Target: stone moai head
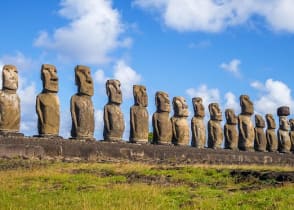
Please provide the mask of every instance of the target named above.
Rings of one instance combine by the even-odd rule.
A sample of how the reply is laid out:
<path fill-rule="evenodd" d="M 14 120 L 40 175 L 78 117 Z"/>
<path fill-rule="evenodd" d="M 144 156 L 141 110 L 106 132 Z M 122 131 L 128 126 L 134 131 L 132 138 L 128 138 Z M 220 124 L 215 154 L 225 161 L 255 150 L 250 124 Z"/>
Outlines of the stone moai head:
<path fill-rule="evenodd" d="M 194 115 L 195 117 L 199 117 L 203 118 L 205 115 L 205 109 L 204 107 L 202 98 L 198 97 L 194 97 L 196 98 L 192 98 L 193 107 L 194 111 Z"/>
<path fill-rule="evenodd" d="M 53 65 L 47 64 L 43 64 L 41 68 L 41 79 L 43 82 L 43 91 L 58 92 L 58 81 L 57 70 L 55 66 Z"/>
<path fill-rule="evenodd" d="M 75 82 L 78 87 L 78 93 L 81 94 L 91 96 L 93 96 L 94 93 L 93 80 L 91 76 L 91 72 L 89 67 L 81 65 L 77 65 L 75 68 Z"/>
<path fill-rule="evenodd" d="M 119 80 L 107 80 L 106 85 L 106 91 L 108 98 L 108 103 L 121 104 L 122 102 L 122 93 L 120 88 L 121 84 Z"/>
<path fill-rule="evenodd" d="M 276 124 L 274 118 L 272 114 L 266 114 L 265 118 L 266 116 L 267 128 L 270 129 L 275 129 L 276 128 Z"/>
<path fill-rule="evenodd" d="M 4 65 L 2 71 L 2 82 L 3 90 L 9 90 L 16 91 L 18 88 L 18 72 L 17 68 L 13 65 Z"/>
<path fill-rule="evenodd" d="M 289 120 L 291 131 L 294 131 L 294 119 L 291 119 Z"/>
<path fill-rule="evenodd" d="M 148 105 L 148 97 L 146 89 L 146 87 L 141 85 L 134 85 L 133 88 L 133 92 L 135 104 L 136 105 L 144 107 L 147 107 Z"/>
<path fill-rule="evenodd" d="M 225 111 L 225 115 L 227 124 L 236 125 L 238 123 L 238 119 L 236 115 L 235 114 L 234 110 L 232 109 L 226 109 Z"/>
<path fill-rule="evenodd" d="M 221 121 L 222 121 L 222 113 L 219 107 L 219 104 L 217 103 L 213 103 L 209 104 L 210 119 L 212 120 Z"/>
<path fill-rule="evenodd" d="M 265 128 L 265 122 L 262 116 L 257 114 L 255 116 L 255 126 L 259 128 Z"/>
<path fill-rule="evenodd" d="M 246 115 L 252 115 L 254 112 L 254 108 L 253 104 L 250 99 L 248 95 L 241 95 L 240 98 L 241 114 Z"/>
<path fill-rule="evenodd" d="M 188 107 L 187 103 L 184 97 L 174 97 L 173 100 L 173 104 L 174 116 L 179 117 L 188 117 L 189 114 Z"/>
<path fill-rule="evenodd" d="M 156 109 L 157 107 L 157 112 L 170 112 L 170 104 L 169 95 L 166 93 L 161 91 L 157 91 L 159 92 L 156 92 L 155 99 Z"/>

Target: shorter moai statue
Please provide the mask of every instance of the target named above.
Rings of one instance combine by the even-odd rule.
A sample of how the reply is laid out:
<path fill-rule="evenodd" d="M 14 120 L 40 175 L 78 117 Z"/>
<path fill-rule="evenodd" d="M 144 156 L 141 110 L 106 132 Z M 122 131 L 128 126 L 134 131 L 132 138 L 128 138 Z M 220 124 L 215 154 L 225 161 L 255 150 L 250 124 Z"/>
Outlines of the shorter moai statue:
<path fill-rule="evenodd" d="M 290 108 L 286 106 L 282 106 L 277 109 L 277 115 L 279 116 L 279 120 L 278 139 L 278 148 L 279 152 L 284 153 L 289 153 L 291 149 L 291 145 L 290 134 L 289 132 L 290 128 L 289 122 L 287 118 L 290 114 Z"/>
<path fill-rule="evenodd" d="M 0 136 L 23 136 L 23 134 L 19 133 L 20 125 L 20 99 L 17 93 L 18 85 L 18 71 L 16 67 L 12 65 L 4 65 L 2 71 L 2 89 L 0 92 Z"/>
<path fill-rule="evenodd" d="M 59 135 L 60 117 L 60 110 L 59 99 L 57 95 L 58 89 L 58 81 L 57 70 L 55 66 L 48 64 L 43 64 L 41 68 L 41 78 L 43 85 L 43 89 L 41 93 L 37 95 L 36 102 L 36 110 L 38 118 L 38 130 L 39 136 L 44 137 L 55 137 Z"/>
<path fill-rule="evenodd" d="M 241 95 L 240 98 L 241 114 L 239 114 L 238 119 L 239 138 L 238 143 L 238 147 L 240 150 L 249 151 L 253 151 L 255 134 L 254 133 L 254 127 L 251 120 L 251 116 L 252 116 L 254 112 L 254 108 L 253 104 L 250 99 L 249 96 L 245 95 Z"/>
<path fill-rule="evenodd" d="M 106 85 L 106 91 L 108 98 L 108 102 L 104 107 L 104 129 L 103 134 L 105 142 L 106 141 L 121 141 L 125 129 L 124 118 L 123 114 L 121 110 L 120 105 L 122 102 L 122 93 L 120 87 L 121 84 L 119 80 L 107 80 Z"/>
<path fill-rule="evenodd" d="M 255 134 L 254 147 L 255 151 L 261 152 L 265 152 L 266 150 L 267 143 L 266 136 L 264 130 L 265 126 L 265 122 L 262 116 L 257 114 L 255 116 Z"/>
<path fill-rule="evenodd" d="M 290 119 L 289 121 L 290 125 L 290 130 L 291 128 L 290 133 L 291 147 L 291 151 L 294 152 L 294 119 Z"/>
<path fill-rule="evenodd" d="M 209 104 L 210 119 L 208 122 L 208 148 L 211 148 L 216 149 L 221 147 L 221 144 L 223 140 L 223 133 L 221 125 L 222 117 L 222 113 L 219 107 L 218 103 L 213 103 Z"/>
<path fill-rule="evenodd" d="M 172 125 L 173 134 L 172 143 L 175 145 L 189 145 L 190 138 L 189 129 L 189 125 L 187 120 L 188 114 L 189 116 L 188 106 L 184 97 L 174 97 L 173 100 L 173 105 L 174 115 L 171 119 Z"/>
<path fill-rule="evenodd" d="M 270 152 L 276 152 L 278 149 L 278 142 L 276 133 L 275 128 L 276 130 L 276 124 L 274 118 L 272 114 L 266 114 L 267 130 L 266 129 L 267 146 L 267 150 Z"/>
<path fill-rule="evenodd" d="M 237 130 L 238 118 L 235 114 L 234 110 L 232 109 L 226 109 L 225 111 L 226 123 L 224 126 L 224 135 L 225 139 L 224 146 L 225 149 L 237 150 L 238 148 L 238 132 Z"/>
<path fill-rule="evenodd" d="M 196 97 L 192 99 L 192 100 L 194 111 L 194 116 L 191 121 L 192 138 L 191 145 L 192 146 L 198 148 L 203 148 L 205 147 L 206 135 L 206 129 L 204 121 L 205 113 L 205 107 L 204 109 L 202 98 L 198 97 Z"/>
<path fill-rule="evenodd" d="M 172 138 L 172 124 L 169 116 L 170 110 L 170 102 L 168 94 L 164 92 L 160 91 L 158 91 L 155 96 L 156 112 L 153 114 L 152 118 L 153 132 L 153 143 L 156 144 L 171 144 Z"/>
<path fill-rule="evenodd" d="M 71 109 L 72 123 L 71 134 L 72 138 L 82 140 L 94 140 L 94 130 L 95 126 L 94 117 L 94 108 L 91 97 L 93 96 L 94 92 L 93 81 L 91 76 L 91 72 L 89 67 L 81 65 L 77 65 L 75 68 L 75 83 L 78 88 L 78 92 L 74 95 L 71 98 L 70 111 Z"/>
<path fill-rule="evenodd" d="M 148 143 L 149 123 L 148 125 L 149 116 L 147 108 L 148 104 L 148 98 L 147 94 L 146 87 L 141 85 L 134 85 L 133 88 L 134 101 L 135 103 L 130 109 L 130 136 L 129 138 L 130 142 L 135 143 Z"/>

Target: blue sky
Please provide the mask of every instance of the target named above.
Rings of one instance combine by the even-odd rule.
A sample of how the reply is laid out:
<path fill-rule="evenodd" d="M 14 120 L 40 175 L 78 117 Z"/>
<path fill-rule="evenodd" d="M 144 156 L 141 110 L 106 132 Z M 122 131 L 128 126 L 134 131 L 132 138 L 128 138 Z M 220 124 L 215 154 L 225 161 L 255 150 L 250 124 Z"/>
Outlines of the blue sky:
<path fill-rule="evenodd" d="M 171 99 L 175 96 L 184 96 L 187 100 L 192 115 L 191 97 L 200 96 L 204 98 L 205 106 L 212 102 L 219 102 L 223 111 L 231 106 L 239 113 L 238 95 L 248 94 L 254 103 L 256 114 L 275 113 L 278 106 L 289 105 L 294 110 L 293 94 L 294 82 L 293 76 L 294 62 L 294 19 L 294 4 L 292 0 L 246 0 L 242 1 L 224 0 L 129 0 L 120 1 L 100 0 L 79 0 L 23 1 L 11 0 L 2 2 L 2 10 L 0 14 L 1 35 L 0 66 L 11 63 L 18 67 L 20 76 L 20 87 L 18 92 L 22 101 L 22 120 L 21 131 L 28 135 L 36 134 L 35 96 L 41 91 L 40 68 L 43 63 L 55 64 L 58 70 L 60 85 L 59 95 L 61 104 L 61 136 L 68 137 L 71 125 L 69 106 L 70 97 L 77 91 L 74 82 L 74 67 L 78 64 L 88 65 L 91 69 L 95 84 L 95 93 L 93 100 L 95 108 L 96 124 L 95 136 L 99 140 L 102 136 L 102 109 L 107 100 L 104 83 L 107 78 L 115 78 L 121 80 L 124 99 L 122 106 L 127 126 L 124 138 L 128 139 L 129 109 L 133 103 L 132 92 L 132 84 L 146 84 L 149 97 L 149 111 L 150 117 L 155 110 L 154 93 L 159 90 L 168 92 Z"/>

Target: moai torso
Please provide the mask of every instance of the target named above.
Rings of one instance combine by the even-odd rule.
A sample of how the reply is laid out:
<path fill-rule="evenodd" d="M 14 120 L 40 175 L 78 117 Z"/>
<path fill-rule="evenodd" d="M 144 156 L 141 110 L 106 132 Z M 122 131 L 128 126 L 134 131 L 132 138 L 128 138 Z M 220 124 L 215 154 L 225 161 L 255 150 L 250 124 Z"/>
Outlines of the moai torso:
<path fill-rule="evenodd" d="M 216 103 L 212 103 L 210 104 L 209 105 L 210 119 L 208 122 L 208 148 L 211 148 L 216 149 L 221 147 L 221 144 L 223 140 L 223 133 L 221 125 L 222 118 L 222 114 L 220 110 L 219 105 Z"/>
<path fill-rule="evenodd" d="M 267 150 L 270 152 L 276 152 L 278 149 L 278 142 L 276 133 L 275 128 L 276 130 L 276 124 L 275 122 L 272 114 L 266 114 L 267 129 L 266 132 L 267 146 Z"/>
<path fill-rule="evenodd" d="M 290 132 L 289 134 L 290 127 L 289 122 L 287 118 L 288 115 L 290 115 L 290 111 L 289 107 L 288 107 L 282 106 L 284 107 L 280 107 L 277 109 L 277 113 L 279 117 L 279 121 L 278 138 L 278 148 L 281 153 L 289 153 L 291 149 L 291 145 Z"/>
<path fill-rule="evenodd" d="M 204 121 L 205 111 L 204 107 L 202 103 L 202 99 L 198 97 L 192 99 L 193 106 L 194 110 L 194 116 L 191 120 L 191 124 L 192 136 L 191 146 L 198 148 L 203 148 L 205 147 L 206 135 L 206 130 Z"/>
<path fill-rule="evenodd" d="M 290 130 L 291 128 L 290 133 L 291 147 L 291 151 L 294 152 L 294 119 L 290 119 L 289 121 L 290 125 Z"/>
<path fill-rule="evenodd" d="M 174 115 L 171 119 L 173 132 L 173 138 L 172 140 L 173 144 L 178 145 L 189 145 L 190 139 L 189 129 L 189 125 L 187 120 L 188 114 L 188 107 L 186 101 L 183 97 L 174 97 L 173 100 Z"/>
<path fill-rule="evenodd" d="M 236 115 L 235 114 L 233 109 L 227 109 L 225 112 L 226 119 L 226 123 L 224 126 L 224 135 L 225 139 L 224 146 L 225 149 L 237 150 L 238 146 L 238 136 L 237 127 L 238 119 Z"/>
<path fill-rule="evenodd" d="M 149 116 L 147 108 L 148 104 L 148 98 L 147 94 L 146 89 L 144 86 L 134 85 L 133 87 L 133 91 L 135 103 L 136 104 L 132 106 L 130 110 L 130 142 L 146 143 L 148 142 L 149 126 Z"/>
<path fill-rule="evenodd" d="M 106 84 L 106 88 L 108 97 L 109 99 L 108 104 L 105 105 L 104 110 L 104 130 L 103 132 L 104 140 L 109 141 L 121 141 L 124 131 L 125 127 L 123 114 L 121 110 L 120 105 L 122 102 L 122 94 L 120 88 L 120 82 L 117 80 L 108 80 Z"/>
<path fill-rule="evenodd" d="M 170 101 L 167 93 L 165 93 L 160 91 L 156 93 L 155 100 L 157 111 L 153 114 L 152 118 L 153 132 L 153 143 L 160 144 L 171 144 L 172 136 L 172 124 L 169 116 L 170 110 Z"/>
<path fill-rule="evenodd" d="M 255 115 L 255 125 L 256 123 L 255 132 L 255 137 L 254 146 L 255 150 L 260 152 L 264 152 L 266 151 L 266 147 L 267 143 L 266 136 L 264 130 L 265 126 L 265 122 L 262 117 L 263 116 L 257 115 Z"/>
<path fill-rule="evenodd" d="M 93 82 L 90 71 L 89 67 L 78 65 L 75 69 L 75 82 L 78 87 L 78 93 L 71 97 L 71 107 L 72 125 L 71 134 L 72 138 L 83 140 L 94 140 L 94 130 L 95 126 L 94 115 L 94 108 L 91 97 L 92 97 L 94 93 Z"/>

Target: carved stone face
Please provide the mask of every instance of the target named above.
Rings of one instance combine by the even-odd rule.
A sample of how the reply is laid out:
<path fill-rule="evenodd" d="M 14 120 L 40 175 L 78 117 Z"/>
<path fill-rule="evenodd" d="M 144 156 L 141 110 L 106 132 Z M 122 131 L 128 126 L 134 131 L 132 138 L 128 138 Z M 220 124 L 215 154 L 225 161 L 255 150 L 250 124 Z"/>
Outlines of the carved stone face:
<path fill-rule="evenodd" d="M 134 85 L 133 88 L 133 92 L 135 104 L 143 107 L 147 107 L 148 105 L 148 98 L 146 88 L 145 86 L 138 85 Z"/>
<path fill-rule="evenodd" d="M 56 67 L 53 65 L 47 64 L 43 64 L 41 68 L 41 78 L 43 82 L 43 89 L 48 91 L 57 92 L 58 92 L 58 79 Z"/>
<path fill-rule="evenodd" d="M 289 120 L 291 131 L 294 131 L 294 119 L 291 119 Z"/>
<path fill-rule="evenodd" d="M 205 115 L 205 107 L 204 109 L 202 98 L 198 97 L 196 97 L 192 99 L 193 106 L 194 110 L 194 116 L 197 117 L 204 117 Z"/>
<path fill-rule="evenodd" d="M 225 115 L 227 123 L 228 124 L 236 125 L 238 123 L 238 119 L 236 115 L 235 114 L 234 110 L 232 109 L 226 109 L 225 111 Z"/>
<path fill-rule="evenodd" d="M 290 127 L 289 121 L 288 121 L 286 116 L 283 116 L 279 117 L 279 127 L 280 129 L 285 131 L 289 131 Z"/>
<path fill-rule="evenodd" d="M 181 97 L 174 97 L 173 100 L 173 106 L 174 112 L 174 116 L 179 117 L 188 117 L 189 114 L 187 102 L 186 102 L 185 98 Z"/>
<path fill-rule="evenodd" d="M 157 109 L 157 112 L 170 112 L 170 102 L 168 94 L 164 92 L 160 91 L 158 92 L 156 92 L 155 101 Z"/>
<path fill-rule="evenodd" d="M 254 108 L 253 104 L 250 100 L 249 96 L 247 95 L 241 95 L 240 98 L 241 113 L 244 115 L 252 115 L 254 112 Z"/>
<path fill-rule="evenodd" d="M 268 129 L 275 129 L 276 128 L 276 124 L 272 114 L 266 114 L 266 118 L 267 126 Z"/>
<path fill-rule="evenodd" d="M 18 72 L 16 67 L 12 65 L 4 65 L 3 68 L 2 75 L 3 85 L 3 89 L 15 90 L 15 92 L 18 88 Z"/>
<path fill-rule="evenodd" d="M 264 128 L 265 126 L 265 122 L 262 116 L 261 115 L 257 115 L 256 113 L 255 118 L 255 123 L 256 127 L 260 128 Z"/>
<path fill-rule="evenodd" d="M 76 84 L 78 87 L 78 91 L 81 95 L 82 94 L 90 96 L 93 96 L 94 93 L 93 82 L 91 75 L 91 72 L 89 67 L 80 65 L 77 65 L 75 69 L 75 78 Z"/>
<path fill-rule="evenodd" d="M 106 91 L 108 96 L 109 102 L 109 103 L 113 103 L 120 104 L 122 103 L 122 93 L 120 88 L 121 84 L 119 80 L 107 80 L 106 85 Z"/>
<path fill-rule="evenodd" d="M 212 120 L 222 121 L 222 113 L 219 107 L 218 103 L 212 103 L 210 104 L 209 105 L 209 109 L 211 121 Z"/>

